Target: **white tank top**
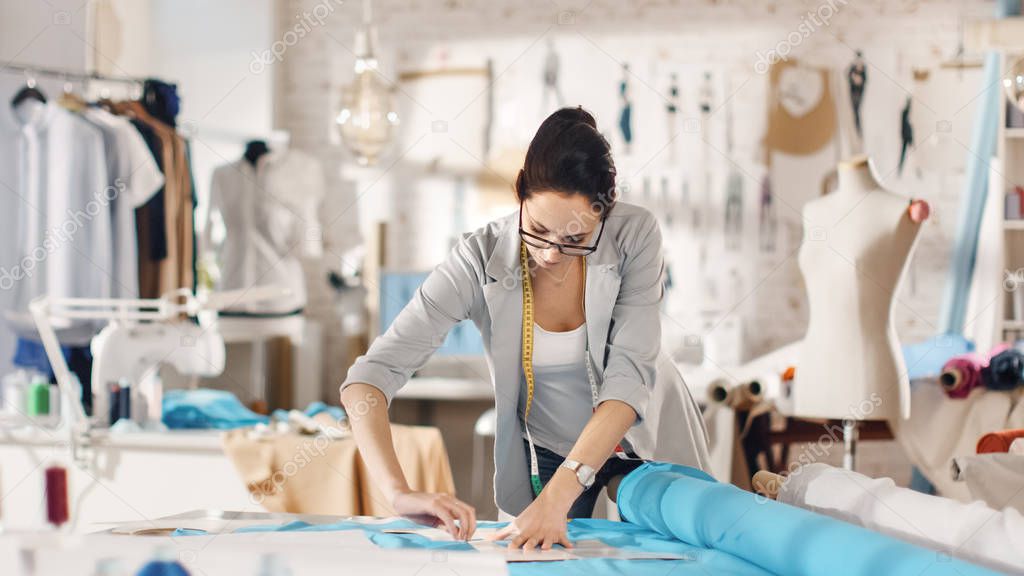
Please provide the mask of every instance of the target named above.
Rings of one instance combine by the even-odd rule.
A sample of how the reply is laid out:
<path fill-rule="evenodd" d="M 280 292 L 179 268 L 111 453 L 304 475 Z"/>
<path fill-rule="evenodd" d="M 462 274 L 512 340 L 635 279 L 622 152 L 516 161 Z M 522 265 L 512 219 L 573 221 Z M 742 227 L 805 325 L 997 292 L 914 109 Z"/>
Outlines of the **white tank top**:
<path fill-rule="evenodd" d="M 534 397 L 531 409 L 529 427 L 535 444 L 565 456 L 573 447 L 592 414 L 592 395 L 585 365 L 586 323 L 573 330 L 564 332 L 548 332 L 535 323 L 533 361 L 535 381 Z M 522 382 L 518 412 L 522 424 L 527 397 L 525 379 L 521 378 Z"/>

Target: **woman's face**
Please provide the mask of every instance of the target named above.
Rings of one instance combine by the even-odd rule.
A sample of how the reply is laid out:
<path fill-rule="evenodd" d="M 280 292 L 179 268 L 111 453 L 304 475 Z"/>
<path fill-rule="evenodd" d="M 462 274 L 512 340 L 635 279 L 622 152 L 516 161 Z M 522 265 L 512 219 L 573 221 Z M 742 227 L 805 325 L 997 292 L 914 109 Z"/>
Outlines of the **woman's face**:
<path fill-rule="evenodd" d="M 539 191 L 532 194 L 523 203 L 522 226 L 526 232 L 553 242 L 585 246 L 591 246 L 600 222 L 600 215 L 594 211 L 589 200 L 583 194 L 566 194 L 554 191 Z M 556 247 L 540 248 L 526 244 L 531 257 L 539 267 L 552 271 L 563 269 L 577 256 L 564 256 Z"/>

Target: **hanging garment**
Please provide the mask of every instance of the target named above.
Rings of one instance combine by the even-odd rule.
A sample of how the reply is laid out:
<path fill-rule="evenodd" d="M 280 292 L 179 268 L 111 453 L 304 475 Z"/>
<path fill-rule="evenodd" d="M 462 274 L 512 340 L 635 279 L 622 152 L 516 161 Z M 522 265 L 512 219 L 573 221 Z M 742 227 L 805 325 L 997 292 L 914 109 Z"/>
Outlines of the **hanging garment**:
<path fill-rule="evenodd" d="M 142 298 L 154 298 L 180 288 L 192 288 L 194 284 L 194 201 L 187 145 L 175 130 L 153 116 L 138 102 L 124 102 L 114 105 L 115 112 L 134 118 L 138 128 L 140 123 L 149 129 L 140 130 L 144 137 L 150 130 L 160 145 L 158 164 L 164 172 L 163 214 L 161 219 L 160 208 L 154 206 L 155 197 L 137 211 L 137 229 L 139 241 L 139 291 Z M 162 222 L 166 237 L 166 244 L 161 246 L 159 231 Z"/>
<path fill-rule="evenodd" d="M 15 108 L 0 106 L 0 156 L 15 159 L 13 173 L 1 175 L 7 193 L 0 197 L 5 223 L 0 227 L 1 243 L 16 249 L 2 251 L 8 261 L 0 262 L 0 287 L 10 291 L 9 304 L 4 310 L 6 319 L 20 336 L 35 337 L 36 329 L 28 310 L 29 301 L 43 294 L 56 298 L 67 297 L 106 298 L 112 293 L 110 272 L 112 268 L 110 203 L 103 137 L 100 130 L 68 111 L 52 103 L 27 100 Z M 95 330 L 95 323 L 83 321 L 57 332 L 63 345 L 86 344 Z"/>
<path fill-rule="evenodd" d="M 911 99 L 908 97 L 904 108 L 901 114 L 901 149 L 898 167 L 898 172 L 901 176 L 902 174 L 908 148 L 914 144 L 913 128 L 910 121 L 911 105 Z"/>
<path fill-rule="evenodd" d="M 619 87 L 619 93 L 621 108 L 618 125 L 625 145 L 627 155 L 630 150 L 633 138 L 632 127 L 632 103 L 628 91 L 628 79 L 629 69 L 628 65 L 623 65 L 623 78 L 620 82 Z"/>
<path fill-rule="evenodd" d="M 861 107 L 864 93 L 866 88 L 867 72 L 865 64 L 862 58 L 862 53 L 858 50 L 856 53 L 856 58 L 847 71 L 847 78 L 850 92 L 851 104 L 853 109 L 855 126 L 858 136 L 862 136 Z"/>
<path fill-rule="evenodd" d="M 791 59 L 772 64 L 769 74 L 768 109 L 767 126 L 764 143 L 769 152 L 777 151 L 795 155 L 807 155 L 816 152 L 832 141 L 837 128 L 837 119 L 827 70 L 805 67 Z"/>
<path fill-rule="evenodd" d="M 952 556 L 1000 570 L 1024 571 L 1024 519 L 1018 511 L 1008 508 L 999 512 L 978 501 L 968 504 L 899 487 L 889 478 L 871 478 L 858 473 L 817 463 L 796 468 L 785 480 L 778 494 L 778 501 L 800 507 L 924 546 Z"/>
<path fill-rule="evenodd" d="M 739 249 L 742 237 L 743 217 L 743 205 L 742 201 L 743 191 L 743 183 L 742 176 L 736 170 L 731 170 L 727 181 L 725 215 L 724 230 L 727 249 L 735 250 Z"/>
<path fill-rule="evenodd" d="M 98 127 L 103 133 L 106 155 L 109 186 L 118 193 L 111 203 L 113 267 L 111 273 L 113 279 L 112 296 L 119 298 L 137 298 L 139 293 L 138 262 L 138 243 L 135 218 L 135 210 L 146 203 L 163 187 L 164 178 L 146 142 L 136 128 L 127 120 L 99 108 L 88 108 L 83 113 L 84 117 Z"/>
<path fill-rule="evenodd" d="M 774 252 L 775 248 L 777 232 L 777 219 L 774 207 L 772 190 L 771 185 L 770 176 L 767 172 L 762 179 L 760 190 L 759 224 L 759 244 L 762 252 Z"/>
<path fill-rule="evenodd" d="M 255 167 L 244 159 L 219 167 L 213 173 L 210 195 L 210 208 L 203 245 L 205 250 L 214 250 L 220 273 L 216 288 L 220 290 L 246 289 L 259 285 L 277 285 L 289 289 L 291 295 L 269 301 L 255 302 L 229 308 L 229 312 L 260 314 L 292 314 L 302 309 L 307 301 L 303 270 L 297 256 L 302 248 L 316 250 L 320 241 L 318 236 L 319 224 L 317 211 L 324 185 L 322 169 L 316 160 L 298 151 L 283 152 L 271 152 L 259 158 Z M 222 218 L 226 234 L 220 246 L 214 246 L 210 235 L 213 218 Z"/>

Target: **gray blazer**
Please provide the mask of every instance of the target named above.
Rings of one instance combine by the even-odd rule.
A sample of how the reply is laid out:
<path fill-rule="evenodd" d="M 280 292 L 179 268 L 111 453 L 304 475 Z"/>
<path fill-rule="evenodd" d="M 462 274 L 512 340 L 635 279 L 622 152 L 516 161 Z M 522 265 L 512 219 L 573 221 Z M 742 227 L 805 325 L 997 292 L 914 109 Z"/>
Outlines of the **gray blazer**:
<path fill-rule="evenodd" d="M 446 260 L 431 273 L 385 334 L 373 341 L 367 353 L 354 362 L 341 388 L 360 381 L 379 388 L 390 403 L 395 394 L 444 341 L 449 330 L 460 320 L 471 318 L 480 331 L 494 388 L 497 420 L 494 487 L 497 507 L 516 516 L 533 500 L 517 407 L 523 383 L 521 360 L 522 298 L 519 258 L 518 211 L 463 236 Z M 663 296 L 662 236 L 654 216 L 644 208 L 619 201 L 610 213 L 598 249 L 587 258 L 585 311 L 590 350 L 600 386 L 600 401 L 615 399 L 631 405 L 640 417 L 625 437 L 639 456 L 708 469 L 707 435 L 702 416 L 674 365 L 661 352 L 660 304 Z"/>

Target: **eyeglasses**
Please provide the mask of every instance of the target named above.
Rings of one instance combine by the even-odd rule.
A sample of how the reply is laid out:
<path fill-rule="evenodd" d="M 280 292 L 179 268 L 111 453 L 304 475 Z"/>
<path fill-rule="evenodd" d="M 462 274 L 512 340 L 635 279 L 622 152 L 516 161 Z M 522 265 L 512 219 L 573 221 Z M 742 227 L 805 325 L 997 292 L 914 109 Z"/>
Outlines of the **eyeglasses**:
<path fill-rule="evenodd" d="M 522 224 L 523 216 L 523 206 L 521 203 L 519 217 L 519 233 L 523 241 L 530 246 L 541 249 L 557 248 L 560 253 L 567 256 L 586 256 L 591 254 L 596 251 L 598 244 L 603 233 L 605 221 L 607 214 L 603 215 L 600 222 L 600 230 L 592 246 L 583 246 L 553 242 L 541 237 L 525 231 Z"/>

